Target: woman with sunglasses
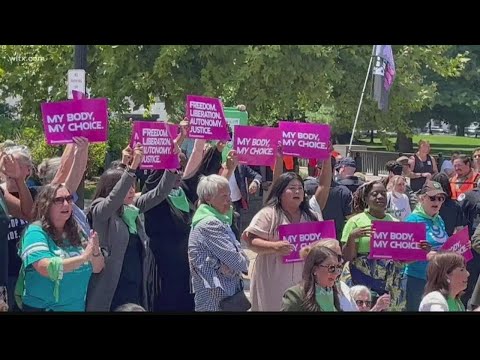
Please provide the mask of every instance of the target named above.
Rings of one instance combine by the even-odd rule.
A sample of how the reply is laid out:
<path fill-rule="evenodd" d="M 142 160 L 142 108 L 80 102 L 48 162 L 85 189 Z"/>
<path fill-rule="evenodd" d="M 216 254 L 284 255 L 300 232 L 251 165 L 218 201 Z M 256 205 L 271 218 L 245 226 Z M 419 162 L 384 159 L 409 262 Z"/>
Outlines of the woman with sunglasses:
<path fill-rule="evenodd" d="M 337 254 L 339 264 L 343 265 L 343 260 L 342 251 L 338 240 L 334 239 L 330 239 L 326 238 L 316 242 L 308 246 L 306 246 L 300 250 L 300 254 L 301 258 L 305 260 L 312 248 L 320 246 L 323 246 L 333 251 Z M 338 278 L 336 284 L 337 290 L 338 292 L 341 310 L 344 311 L 354 312 L 358 310 L 350 295 L 350 288 L 345 283 Z"/>
<path fill-rule="evenodd" d="M 446 195 L 440 183 L 427 180 L 422 188 L 418 197 L 419 202 L 413 212 L 404 220 L 407 222 L 426 223 L 426 242 L 424 245 L 425 250 L 439 250 L 444 244 L 448 238 L 444 222 L 439 213 L 443 203 L 445 202 Z M 426 272 L 428 261 L 417 261 L 408 264 L 405 269 L 405 273 L 407 277 L 406 291 L 407 311 L 418 311 L 424 289 L 427 281 Z"/>
<path fill-rule="evenodd" d="M 343 230 L 341 242 L 344 243 L 343 250 L 344 260 L 349 262 L 349 266 L 345 268 L 342 278 L 349 286 L 364 285 L 380 296 L 390 292 L 392 305 L 389 310 L 394 311 L 402 311 L 404 307 L 404 289 L 402 285 L 402 277 L 404 264 L 396 261 L 380 259 L 369 259 L 371 227 L 373 221 L 398 221 L 387 212 L 387 191 L 382 181 L 373 181 L 360 186 L 353 195 L 353 210 L 356 214 L 348 220 Z"/>
<path fill-rule="evenodd" d="M 284 311 L 309 312 L 334 312 L 341 311 L 339 296 L 336 284 L 337 279 L 341 272 L 342 266 L 339 262 L 337 254 L 334 251 L 322 246 L 315 246 L 309 252 L 305 260 L 302 275 L 302 282 L 286 290 L 283 296 L 281 310 Z"/>
<path fill-rule="evenodd" d="M 355 285 L 350 290 L 350 294 L 353 301 L 354 301 L 359 312 L 378 312 L 386 310 L 390 305 L 390 294 L 384 294 L 378 298 L 375 304 L 372 309 L 372 295 L 370 291 L 366 286 L 360 285 Z"/>
<path fill-rule="evenodd" d="M 23 311 L 85 311 L 85 301 L 88 285 L 92 272 L 97 273 L 101 272 L 104 266 L 104 260 L 100 251 L 98 238 L 96 233 L 90 233 L 90 239 L 86 239 L 72 215 L 72 207 L 73 197 L 63 184 L 45 185 L 38 195 L 33 208 L 33 223 L 28 226 L 22 238 L 20 253 L 25 273 L 23 283 L 23 288 L 21 306 Z"/>

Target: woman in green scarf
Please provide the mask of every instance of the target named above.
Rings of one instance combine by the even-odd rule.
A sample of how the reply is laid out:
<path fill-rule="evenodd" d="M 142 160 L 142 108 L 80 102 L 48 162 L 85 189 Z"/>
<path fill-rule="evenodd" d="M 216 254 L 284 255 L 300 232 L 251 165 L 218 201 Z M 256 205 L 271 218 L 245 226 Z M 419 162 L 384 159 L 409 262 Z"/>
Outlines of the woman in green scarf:
<path fill-rule="evenodd" d="M 118 307 L 127 303 L 139 304 L 148 311 L 152 311 L 154 299 L 160 285 L 153 255 L 150 249 L 150 240 L 145 232 L 143 223 L 139 215 L 161 203 L 168 195 L 179 176 L 177 170 L 166 170 L 161 179 L 153 189 L 137 198 L 135 192 L 136 171 L 143 158 L 143 148 L 138 144 L 133 151 L 129 146 L 122 152 L 125 169 L 108 169 L 100 178 L 95 195 L 87 216 L 93 229 L 98 232 L 101 247 L 106 258 L 104 270 L 99 274 L 94 274 L 91 279 L 87 295 L 87 311 L 112 311 Z"/>
<path fill-rule="evenodd" d="M 231 203 L 229 181 L 224 177 L 214 174 L 202 178 L 198 184 L 197 193 L 200 204 L 192 220 L 192 229 L 189 236 L 188 253 L 192 278 L 193 290 L 195 294 L 195 311 L 226 311 L 230 310 L 245 311 L 250 307 L 243 291 L 242 273 L 247 273 L 249 260 L 243 251 L 231 228 L 232 223 L 233 209 Z M 226 307 L 233 302 L 235 306 Z"/>
<path fill-rule="evenodd" d="M 195 209 L 194 204 L 197 199 L 196 191 L 200 177 L 218 173 L 222 165 L 221 160 L 221 146 L 209 148 L 201 157 L 195 157 L 195 153 L 187 162 L 184 154 L 179 154 L 181 167 L 178 172 L 183 176 L 186 168 L 197 168 L 193 174 L 187 174 L 188 178 L 178 178 L 166 199 L 145 213 L 145 230 L 151 241 L 151 246 L 162 285 L 161 291 L 155 297 L 154 310 L 159 312 L 168 311 L 193 312 L 195 308 L 194 303 L 194 297 L 191 291 L 191 281 L 188 257 L 188 241 Z M 164 171 L 159 170 L 151 173 L 145 183 L 143 194 L 155 188 L 161 180 Z M 202 150 L 205 141 L 195 140 L 195 151 L 199 144 Z"/>
<path fill-rule="evenodd" d="M 305 260 L 301 283 L 290 288 L 286 291 L 283 297 L 281 311 L 287 311 L 334 312 L 341 311 L 338 290 L 336 282 L 341 272 L 343 265 L 339 262 L 338 255 L 332 250 L 323 246 L 315 246 L 309 252 Z"/>
<path fill-rule="evenodd" d="M 405 220 L 407 222 L 426 223 L 426 234 L 427 250 L 431 249 L 435 251 L 440 249 L 448 239 L 448 236 L 443 219 L 439 215 L 441 207 L 446 198 L 446 194 L 443 190 L 441 184 L 433 181 L 427 180 L 420 191 L 419 202 L 414 210 Z M 407 311 L 418 311 L 419 307 L 427 280 L 427 269 L 428 261 L 417 261 L 407 265 L 405 271 L 407 276 L 406 293 L 406 302 Z"/>

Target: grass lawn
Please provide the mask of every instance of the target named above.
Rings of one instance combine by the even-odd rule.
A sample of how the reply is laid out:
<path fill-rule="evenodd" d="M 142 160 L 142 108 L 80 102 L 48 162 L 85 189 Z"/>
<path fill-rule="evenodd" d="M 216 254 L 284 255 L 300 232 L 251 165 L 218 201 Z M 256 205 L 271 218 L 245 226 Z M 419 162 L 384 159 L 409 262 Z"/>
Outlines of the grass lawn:
<path fill-rule="evenodd" d="M 433 154 L 436 154 L 440 152 L 444 155 L 448 155 L 455 151 L 465 152 L 467 155 L 471 155 L 473 149 L 480 146 L 480 138 L 464 137 L 445 135 L 414 135 L 413 140 L 414 148 L 416 151 L 419 140 L 424 139 L 430 142 Z M 367 145 L 369 150 L 386 151 L 385 147 L 381 144 L 380 139 L 374 138 L 374 144 L 370 144 L 369 139 L 361 139 L 360 143 Z M 390 138 L 389 140 L 393 143 L 395 142 L 396 138 Z"/>

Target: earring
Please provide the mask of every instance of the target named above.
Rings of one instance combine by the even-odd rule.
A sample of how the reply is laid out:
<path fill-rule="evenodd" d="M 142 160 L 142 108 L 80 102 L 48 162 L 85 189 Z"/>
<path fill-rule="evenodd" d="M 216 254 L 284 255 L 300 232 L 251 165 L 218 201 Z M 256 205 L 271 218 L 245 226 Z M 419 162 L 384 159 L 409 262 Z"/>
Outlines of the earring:
<path fill-rule="evenodd" d="M 448 278 L 446 279 L 447 283 L 450 283 L 450 279 Z"/>

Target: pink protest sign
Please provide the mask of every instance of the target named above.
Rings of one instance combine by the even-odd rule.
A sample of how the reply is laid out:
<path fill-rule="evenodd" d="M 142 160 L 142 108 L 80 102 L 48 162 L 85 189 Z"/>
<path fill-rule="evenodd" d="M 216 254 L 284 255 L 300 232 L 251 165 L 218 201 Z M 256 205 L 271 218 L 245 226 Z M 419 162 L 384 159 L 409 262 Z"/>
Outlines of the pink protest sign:
<path fill-rule="evenodd" d="M 470 261 L 473 257 L 473 255 L 470 246 L 470 239 L 469 234 L 468 227 L 464 227 L 462 230 L 452 235 L 442 247 L 441 250 L 446 251 L 451 251 L 456 252 L 464 256 L 466 262 Z"/>
<path fill-rule="evenodd" d="M 272 166 L 275 164 L 276 152 L 280 135 L 278 128 L 261 127 L 236 125 L 235 128 L 233 148 L 237 153 L 240 164 L 259 165 Z"/>
<path fill-rule="evenodd" d="M 283 141 L 283 151 L 284 155 L 288 155 L 311 159 L 327 159 L 330 157 L 330 153 L 328 149 L 328 145 L 330 141 L 331 133 L 330 125 L 320 124 L 288 122 L 281 121 L 279 124 Z"/>
<path fill-rule="evenodd" d="M 132 149 L 138 142 L 143 146 L 144 154 L 144 158 L 140 166 L 140 169 L 151 169 L 155 170 L 162 169 L 177 169 L 179 166 L 179 159 L 177 154 L 174 154 L 174 145 L 173 140 L 176 133 L 177 125 L 170 125 L 163 122 L 149 121 L 137 121 L 139 122 L 134 122 L 132 134 L 131 145 Z"/>
<path fill-rule="evenodd" d="M 301 249 L 315 242 L 330 238 L 335 239 L 336 237 L 335 225 L 333 220 L 327 221 L 319 221 L 304 223 L 281 225 L 278 228 L 280 239 L 289 241 L 294 247 L 294 249 L 291 254 L 283 258 L 283 262 L 286 263 L 298 262 L 303 261 L 300 257 L 299 253 Z"/>
<path fill-rule="evenodd" d="M 212 140 L 220 140 L 225 141 L 230 139 L 223 109 L 223 106 L 220 99 L 192 95 L 188 95 L 186 107 L 187 117 L 189 121 L 190 129 L 188 136 L 190 138 Z"/>
<path fill-rule="evenodd" d="M 103 98 L 97 99 L 81 99 L 59 102 L 45 103 L 41 104 L 41 108 L 44 128 L 47 144 L 52 145 L 73 143 L 72 137 L 85 137 L 92 143 L 105 142 L 108 138 L 108 120 L 107 99 Z"/>
<path fill-rule="evenodd" d="M 372 221 L 372 233 L 370 241 L 370 250 L 369 259 L 390 259 L 400 261 L 426 261 L 427 252 L 420 248 L 420 241 L 426 241 L 426 223 L 420 223 L 398 222 L 386 221 Z"/>

